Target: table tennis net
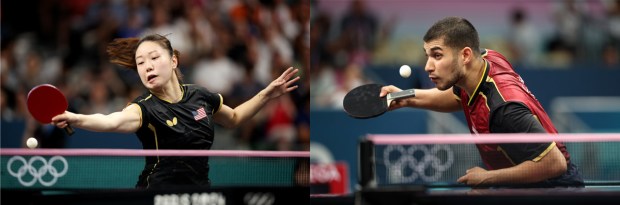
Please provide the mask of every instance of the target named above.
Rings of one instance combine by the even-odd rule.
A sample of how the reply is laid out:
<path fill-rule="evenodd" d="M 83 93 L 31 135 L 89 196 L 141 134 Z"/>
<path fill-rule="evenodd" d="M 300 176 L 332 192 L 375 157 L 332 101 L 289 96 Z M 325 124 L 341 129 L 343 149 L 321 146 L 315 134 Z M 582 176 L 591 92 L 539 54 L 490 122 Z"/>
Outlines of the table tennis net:
<path fill-rule="evenodd" d="M 285 151 L 287 152 L 269 151 L 213 150 L 139 150 L 105 149 L 2 149 L 0 158 L 2 166 L 2 188 L 13 189 L 133 189 L 145 165 L 145 156 L 208 158 L 210 167 L 209 174 L 212 187 L 288 187 L 307 186 L 309 177 L 309 152 Z"/>
<path fill-rule="evenodd" d="M 360 185 L 364 187 L 396 185 L 421 185 L 442 187 L 461 186 L 465 185 L 457 183 L 457 179 L 465 174 L 468 169 L 478 166 L 482 168 L 489 169 L 482 160 L 476 144 L 502 144 L 562 142 L 570 154 L 570 162 L 576 165 L 584 181 L 586 186 L 620 186 L 620 134 L 561 134 L 557 135 L 537 134 L 494 134 L 480 135 L 458 134 L 420 134 L 418 135 L 369 135 L 361 140 L 359 146 L 358 177 Z"/>

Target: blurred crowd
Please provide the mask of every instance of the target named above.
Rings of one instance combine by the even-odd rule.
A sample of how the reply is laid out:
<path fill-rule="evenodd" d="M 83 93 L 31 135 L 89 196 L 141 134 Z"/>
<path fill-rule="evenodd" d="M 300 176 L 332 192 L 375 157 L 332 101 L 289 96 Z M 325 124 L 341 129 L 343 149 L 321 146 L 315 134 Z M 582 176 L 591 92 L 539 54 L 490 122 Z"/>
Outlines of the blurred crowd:
<path fill-rule="evenodd" d="M 313 15 L 311 25 L 310 40 L 312 45 L 311 54 L 311 62 L 312 106 L 325 107 L 342 107 L 342 100 L 347 91 L 367 82 L 362 71 L 366 65 L 372 62 L 372 55 L 377 43 L 387 36 L 379 33 L 386 30 L 380 28 L 382 24 L 372 11 L 366 7 L 365 1 L 359 0 L 353 0 L 346 12 L 342 14 L 340 22 L 335 22 L 332 17 L 325 12 L 319 10 Z M 337 35 L 330 35 L 332 27 L 338 30 Z M 329 3 L 324 0 L 319 3 Z"/>
<path fill-rule="evenodd" d="M 315 6 L 319 4 L 330 5 L 330 0 L 316 1 L 312 8 L 310 39 L 312 45 L 311 52 L 311 96 L 311 104 L 313 108 L 341 108 L 343 98 L 347 91 L 357 86 L 373 81 L 366 71 L 369 67 L 393 66 L 396 70 L 401 64 L 409 64 L 413 67 L 423 68 L 425 64 L 424 53 L 418 50 L 422 47 L 422 36 L 416 36 L 415 42 L 401 41 L 393 38 L 395 28 L 411 22 L 406 19 L 396 19 L 384 16 L 398 16 L 397 12 L 408 12 L 415 9 L 393 7 L 382 7 L 378 0 L 349 0 L 346 8 L 343 12 L 325 11 L 333 8 L 329 6 Z M 620 69 L 620 0 L 606 0 L 578 1 L 557 1 L 525 2 L 548 8 L 549 12 L 542 15 L 552 22 L 553 28 L 542 28 L 531 19 L 527 9 L 516 4 L 505 16 L 490 18 L 504 18 L 500 25 L 508 25 L 508 30 L 499 36 L 486 37 L 481 35 L 481 47 L 499 51 L 505 55 L 516 69 Z M 469 3 L 453 2 L 461 6 L 470 6 L 457 11 L 472 9 L 472 17 L 476 13 L 475 8 L 482 12 L 487 4 L 506 5 L 511 2 L 481 2 L 476 1 Z M 501 31 L 502 27 L 492 28 L 480 22 L 472 22 L 480 32 L 481 28 Z M 415 8 L 420 9 L 435 2 L 419 2 L 421 6 Z M 385 3 L 404 5 L 409 5 L 401 1 L 390 1 Z M 428 19 L 429 24 L 438 20 L 419 15 L 418 17 Z M 436 5 L 451 5 L 445 2 L 437 2 Z M 413 12 L 408 14 L 410 19 L 417 14 Z M 385 51 L 392 49 L 386 56 Z M 417 5 L 412 1 L 411 7 Z M 414 53 L 412 58 L 408 53 Z"/>
<path fill-rule="evenodd" d="M 270 102 L 249 122 L 237 129 L 216 128 L 216 144 L 232 139 L 232 143 L 220 143 L 219 149 L 309 150 L 309 117 L 310 87 L 308 73 L 310 66 L 310 45 L 309 36 L 310 0 L 74 0 L 28 0 L 24 1 L 2 1 L 1 10 L 1 116 L 3 122 L 22 121 L 27 124 L 24 136 L 47 135 L 60 131 L 39 124 L 32 120 L 26 108 L 26 95 L 31 88 L 39 84 L 48 83 L 60 88 L 68 98 L 71 111 L 84 114 L 101 113 L 106 114 L 121 110 L 133 99 L 146 91 L 136 72 L 109 63 L 105 51 L 107 44 L 115 38 L 138 37 L 154 33 L 165 35 L 171 42 L 173 48 L 180 51 L 180 68 L 184 76 L 183 83 L 202 85 L 212 92 L 222 93 L 225 103 L 233 108 L 252 97 L 290 66 L 300 68 L 301 77 L 298 90 Z M 54 143 L 47 143 L 46 147 L 64 147 L 61 138 Z"/>
<path fill-rule="evenodd" d="M 620 20 L 620 1 L 616 0 L 583 1 L 575 0 L 549 2 L 551 9 L 548 16 L 553 23 L 552 33 L 548 36 L 542 35 L 542 29 L 535 26 L 533 20 L 529 18 L 530 14 L 526 9 L 519 7 L 513 8 L 509 14 L 510 29 L 505 40 L 508 45 L 507 53 L 515 66 L 526 68 L 548 67 L 559 68 L 592 67 L 606 69 L 620 69 Z"/>

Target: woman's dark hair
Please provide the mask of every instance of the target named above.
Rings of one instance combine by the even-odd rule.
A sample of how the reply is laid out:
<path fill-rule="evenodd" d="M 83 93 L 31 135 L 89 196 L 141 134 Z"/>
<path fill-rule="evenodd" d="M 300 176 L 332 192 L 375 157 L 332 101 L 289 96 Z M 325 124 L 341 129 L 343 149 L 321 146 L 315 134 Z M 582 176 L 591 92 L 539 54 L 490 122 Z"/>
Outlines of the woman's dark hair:
<path fill-rule="evenodd" d="M 110 43 L 108 45 L 106 51 L 109 57 L 111 63 L 113 63 L 133 70 L 137 70 L 135 55 L 137 49 L 140 44 L 147 41 L 156 43 L 166 49 L 171 57 L 176 56 L 178 61 L 180 58 L 180 52 L 172 48 L 170 41 L 164 36 L 157 34 L 151 34 L 141 39 L 137 38 L 119 38 L 115 39 Z M 182 79 L 182 75 L 178 67 L 174 69 L 175 74 L 180 82 Z"/>

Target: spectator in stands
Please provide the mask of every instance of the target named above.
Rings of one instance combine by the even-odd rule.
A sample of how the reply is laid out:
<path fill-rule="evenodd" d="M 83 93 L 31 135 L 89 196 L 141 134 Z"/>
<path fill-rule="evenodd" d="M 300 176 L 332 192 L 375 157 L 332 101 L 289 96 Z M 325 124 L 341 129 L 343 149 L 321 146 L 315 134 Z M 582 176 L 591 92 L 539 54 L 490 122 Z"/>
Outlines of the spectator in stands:
<path fill-rule="evenodd" d="M 508 40 L 510 48 L 512 52 L 513 63 L 517 66 L 523 66 L 528 67 L 537 65 L 538 60 L 542 55 L 542 42 L 541 35 L 537 28 L 529 22 L 526 10 L 520 8 L 516 8 L 512 11 L 510 21 L 511 25 Z"/>
<path fill-rule="evenodd" d="M 578 6 L 578 3 L 572 0 L 560 2 L 561 4 L 553 14 L 553 20 L 556 26 L 554 36 L 548 44 L 547 48 L 549 53 L 548 58 L 549 63 L 554 67 L 568 67 L 578 59 L 578 50 L 580 47 L 583 23 L 583 15 Z"/>
<path fill-rule="evenodd" d="M 620 51 L 619 53 L 620 47 L 620 0 L 617 0 L 612 3 L 611 8 L 609 8 L 608 14 L 607 25 L 609 33 L 609 37 L 608 42 L 603 48 L 603 61 L 607 67 L 612 67 L 618 68 L 620 65 L 619 59 L 620 57 Z"/>
<path fill-rule="evenodd" d="M 339 52 L 344 52 L 347 58 L 345 64 L 353 63 L 361 65 L 364 65 L 370 62 L 370 55 L 375 46 L 375 42 L 378 29 L 378 22 L 377 17 L 368 10 L 366 6 L 366 2 L 363 0 L 355 0 L 351 2 L 349 10 L 343 17 L 340 26 L 340 36 L 338 41 Z"/>

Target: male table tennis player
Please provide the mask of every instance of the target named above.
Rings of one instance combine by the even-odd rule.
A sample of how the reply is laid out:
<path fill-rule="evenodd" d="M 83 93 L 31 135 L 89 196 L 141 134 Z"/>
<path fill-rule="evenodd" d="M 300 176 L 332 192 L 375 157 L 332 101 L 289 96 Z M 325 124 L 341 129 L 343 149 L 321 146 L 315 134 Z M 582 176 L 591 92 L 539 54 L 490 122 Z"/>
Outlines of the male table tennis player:
<path fill-rule="evenodd" d="M 416 89 L 416 97 L 391 102 L 390 110 L 406 107 L 422 108 L 442 112 L 464 111 L 471 134 L 492 133 L 558 133 L 550 119 L 538 101 L 525 85 L 523 81 L 503 55 L 493 50 L 479 48 L 479 39 L 477 31 L 468 20 L 458 17 L 447 17 L 435 23 L 425 34 L 423 47 L 427 57 L 425 68 L 431 81 L 436 84 L 436 89 Z M 469 169 L 457 181 L 474 187 L 481 186 L 551 187 L 583 186 L 583 181 L 576 166 L 571 163 L 569 153 L 561 142 L 513 144 L 476 144 L 486 168 L 476 167 Z M 390 93 L 402 90 L 392 85 L 382 87 L 380 97 Z"/>

